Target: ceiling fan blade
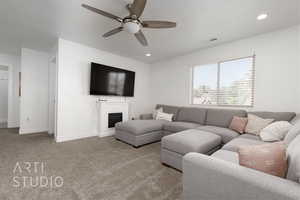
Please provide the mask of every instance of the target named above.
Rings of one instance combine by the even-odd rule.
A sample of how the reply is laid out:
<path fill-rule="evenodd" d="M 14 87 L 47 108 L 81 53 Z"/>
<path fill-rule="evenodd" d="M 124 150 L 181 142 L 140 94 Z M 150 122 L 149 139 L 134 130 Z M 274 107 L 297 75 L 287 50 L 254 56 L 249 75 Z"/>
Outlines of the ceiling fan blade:
<path fill-rule="evenodd" d="M 135 36 L 140 43 L 144 46 L 148 46 L 148 43 L 146 38 L 142 31 L 140 30 L 139 32 L 135 34 Z"/>
<path fill-rule="evenodd" d="M 134 0 L 133 5 L 132 3 L 130 7 L 129 8 L 131 17 L 133 15 L 135 15 L 138 19 L 141 16 L 145 8 L 147 1 L 148 0 Z"/>
<path fill-rule="evenodd" d="M 157 29 L 164 28 L 172 28 L 176 27 L 176 23 L 175 22 L 161 21 L 143 21 L 142 24 L 144 28 L 159 28 Z"/>
<path fill-rule="evenodd" d="M 106 38 L 113 35 L 118 33 L 122 31 L 123 29 L 123 27 L 120 27 L 116 28 L 104 34 L 103 37 Z"/>
<path fill-rule="evenodd" d="M 111 19 L 113 19 L 119 22 L 122 22 L 122 18 L 119 17 L 107 12 L 101 10 L 90 6 L 85 4 L 82 4 L 82 8 L 83 7 L 91 11 L 99 14 L 103 16 L 107 17 Z"/>

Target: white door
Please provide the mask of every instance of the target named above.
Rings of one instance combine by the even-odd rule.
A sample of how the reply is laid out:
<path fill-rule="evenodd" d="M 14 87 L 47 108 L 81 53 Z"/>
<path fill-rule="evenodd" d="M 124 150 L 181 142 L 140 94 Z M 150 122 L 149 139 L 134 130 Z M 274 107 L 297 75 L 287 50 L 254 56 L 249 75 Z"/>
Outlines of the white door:
<path fill-rule="evenodd" d="M 57 80 L 57 73 L 56 75 L 57 69 L 56 64 L 56 60 L 55 58 L 51 60 L 49 67 L 49 134 L 54 134 L 54 135 L 56 139 L 56 102 Z"/>

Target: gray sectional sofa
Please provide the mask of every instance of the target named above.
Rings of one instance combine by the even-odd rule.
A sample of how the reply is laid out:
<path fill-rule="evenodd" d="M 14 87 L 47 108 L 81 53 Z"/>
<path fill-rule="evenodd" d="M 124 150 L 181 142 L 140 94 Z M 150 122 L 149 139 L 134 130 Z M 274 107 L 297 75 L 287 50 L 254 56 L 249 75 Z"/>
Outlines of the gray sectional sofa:
<path fill-rule="evenodd" d="M 183 170 L 184 190 L 185 199 L 190 200 L 217 200 L 221 199 L 228 200 L 233 200 L 244 199 L 249 200 L 278 199 L 282 200 L 287 199 L 300 200 L 300 157 L 300 122 L 298 125 L 299 128 L 288 134 L 284 141 L 289 144 L 288 153 L 290 170 L 289 168 L 288 180 L 269 175 L 250 169 L 239 166 L 239 160 L 237 150 L 240 145 L 253 145 L 264 144 L 258 136 L 247 134 L 242 135 L 228 128 L 234 116 L 246 117 L 248 113 L 244 110 L 224 109 L 193 108 L 169 106 L 165 105 L 157 105 L 158 108 L 162 107 L 164 112 L 174 114 L 173 122 L 168 122 L 160 120 L 153 120 L 151 114 L 142 115 L 140 120 L 135 120 L 117 124 L 115 136 L 118 139 L 137 147 L 161 140 L 161 162 L 179 170 Z M 251 113 L 264 118 L 271 118 L 277 121 L 291 121 L 297 114 L 290 112 L 273 113 L 275 112 L 253 112 Z"/>
<path fill-rule="evenodd" d="M 156 108 L 163 108 L 163 111 L 170 114 L 174 114 L 173 121 L 169 122 L 160 120 L 153 120 L 152 114 L 141 115 L 141 120 L 135 120 L 122 123 L 117 123 L 116 126 L 115 138 L 123 141 L 136 147 L 155 142 L 160 141 L 162 137 L 190 129 L 196 129 L 213 133 L 219 135 L 222 139 L 223 144 L 227 143 L 233 139 L 240 136 L 240 134 L 228 128 L 234 115 L 235 116 L 246 117 L 248 113 L 244 110 L 226 109 L 190 108 L 192 107 L 179 107 L 164 105 L 157 105 Z M 290 121 L 294 118 L 296 114 L 291 112 L 273 113 L 275 112 L 253 112 L 251 113 L 264 118 L 272 118 L 278 121 Z"/>

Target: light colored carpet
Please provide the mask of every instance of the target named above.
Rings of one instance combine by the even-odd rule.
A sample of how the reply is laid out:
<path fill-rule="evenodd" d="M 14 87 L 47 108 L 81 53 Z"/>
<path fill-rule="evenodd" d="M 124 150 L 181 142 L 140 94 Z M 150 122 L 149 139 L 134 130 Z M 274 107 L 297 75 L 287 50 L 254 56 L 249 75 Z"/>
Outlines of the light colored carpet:
<path fill-rule="evenodd" d="M 176 200 L 182 199 L 182 177 L 181 173 L 173 169 L 163 166 L 160 162 L 160 143 L 152 144 L 136 149 L 111 137 L 103 138 L 97 138 L 97 137 L 64 143 L 56 144 L 51 137 L 46 134 L 38 134 L 22 136 L 18 135 L 16 129 L 0 129 L 0 199 L 3 200 L 149 200 Z M 38 186 L 34 188 L 30 187 L 23 188 L 24 184 L 18 187 L 14 187 L 16 183 L 13 178 L 16 176 L 21 177 L 26 176 L 37 177 L 43 175 L 49 177 L 54 177 L 61 176 L 64 181 L 63 187 L 57 188 L 43 187 Z M 46 165 L 44 172 L 40 171 L 34 172 L 24 172 L 23 162 L 42 162 Z M 18 170 L 13 171 L 18 162 L 22 167 L 22 173 Z"/>

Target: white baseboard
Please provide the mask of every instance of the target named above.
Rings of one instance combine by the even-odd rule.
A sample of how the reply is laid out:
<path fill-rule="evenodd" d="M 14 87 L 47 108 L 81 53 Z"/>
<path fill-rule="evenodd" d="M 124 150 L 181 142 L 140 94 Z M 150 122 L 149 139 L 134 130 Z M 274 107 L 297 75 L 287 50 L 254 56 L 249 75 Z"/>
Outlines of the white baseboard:
<path fill-rule="evenodd" d="M 20 129 L 19 132 L 20 135 L 22 135 L 36 133 L 48 132 L 48 130 L 46 129 Z"/>
<path fill-rule="evenodd" d="M 19 128 L 19 122 L 9 122 L 9 120 L 7 124 L 8 128 Z"/>
<path fill-rule="evenodd" d="M 97 135 L 101 138 L 104 137 L 113 136 L 115 133 L 115 129 L 113 128 L 114 129 L 110 129 L 106 131 L 104 131 Z"/>
<path fill-rule="evenodd" d="M 87 138 L 94 137 L 98 136 L 98 133 L 94 132 L 90 133 L 92 134 L 86 135 L 80 135 L 68 137 L 61 137 L 57 136 L 56 141 L 58 143 L 66 142 L 76 140 Z"/>

